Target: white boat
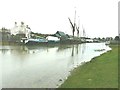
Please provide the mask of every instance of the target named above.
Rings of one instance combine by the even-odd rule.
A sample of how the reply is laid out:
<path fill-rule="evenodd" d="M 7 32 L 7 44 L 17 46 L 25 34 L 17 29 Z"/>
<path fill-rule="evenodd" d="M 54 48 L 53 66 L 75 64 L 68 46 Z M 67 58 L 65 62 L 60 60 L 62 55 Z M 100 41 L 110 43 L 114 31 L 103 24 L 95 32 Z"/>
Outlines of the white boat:
<path fill-rule="evenodd" d="M 109 45 L 110 43 L 110 41 L 106 41 L 105 44 L 105 45 Z"/>
<path fill-rule="evenodd" d="M 40 44 L 47 43 L 49 41 L 45 38 L 39 38 L 33 39 L 35 38 L 23 39 L 25 38 L 21 39 L 21 42 L 25 44 L 33 44 L 31 45 L 36 44 Z"/>

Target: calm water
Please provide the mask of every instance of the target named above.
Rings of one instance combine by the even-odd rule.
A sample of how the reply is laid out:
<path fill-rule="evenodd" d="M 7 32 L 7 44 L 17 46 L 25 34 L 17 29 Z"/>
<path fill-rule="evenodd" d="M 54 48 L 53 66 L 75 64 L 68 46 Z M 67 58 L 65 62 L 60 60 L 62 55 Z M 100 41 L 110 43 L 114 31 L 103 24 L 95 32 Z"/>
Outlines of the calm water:
<path fill-rule="evenodd" d="M 92 58 L 101 54 L 111 49 L 103 43 L 85 43 L 87 44 L 73 45 L 68 45 L 50 46 L 49 47 L 43 46 L 19 46 L 0 46 L 0 59 L 2 62 L 2 87 L 5 88 L 53 88 L 57 87 L 63 83 L 66 78 L 70 75 L 70 71 L 72 70 L 79 65 L 80 65 L 84 62 L 90 61 L 91 59 Z M 94 51 L 98 49 L 106 49 L 103 51 Z M 62 80 L 62 81 L 60 80 L 61 78 Z"/>

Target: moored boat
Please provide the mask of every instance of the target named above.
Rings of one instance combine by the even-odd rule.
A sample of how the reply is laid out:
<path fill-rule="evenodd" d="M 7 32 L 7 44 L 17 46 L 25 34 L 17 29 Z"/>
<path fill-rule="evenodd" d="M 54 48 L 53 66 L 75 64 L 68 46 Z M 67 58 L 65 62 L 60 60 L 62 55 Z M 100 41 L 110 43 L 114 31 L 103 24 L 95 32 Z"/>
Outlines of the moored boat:
<path fill-rule="evenodd" d="M 110 43 L 110 41 L 106 41 L 105 44 L 105 45 L 109 45 Z"/>
<path fill-rule="evenodd" d="M 39 38 L 35 39 L 31 38 L 30 39 L 26 39 L 25 42 L 23 39 L 22 43 L 23 41 L 23 44 L 30 45 L 40 44 L 44 44 L 48 43 L 48 40 L 44 38 Z"/>

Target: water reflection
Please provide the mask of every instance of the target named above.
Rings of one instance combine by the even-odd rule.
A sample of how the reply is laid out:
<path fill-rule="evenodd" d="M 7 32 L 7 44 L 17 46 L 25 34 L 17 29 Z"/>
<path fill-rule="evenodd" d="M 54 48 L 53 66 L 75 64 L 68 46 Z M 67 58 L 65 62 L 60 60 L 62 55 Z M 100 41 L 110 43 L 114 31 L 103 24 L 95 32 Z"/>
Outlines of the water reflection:
<path fill-rule="evenodd" d="M 76 50 L 77 48 L 76 52 L 78 55 L 78 45 L 76 45 Z"/>
<path fill-rule="evenodd" d="M 79 65 L 83 62 L 88 61 L 95 56 L 97 56 L 105 52 L 110 49 L 110 48 L 106 46 L 103 44 L 90 44 L 90 43 L 88 44 L 69 45 L 65 45 L 47 46 L 2 46 L 0 49 L 0 53 L 3 55 L 4 59 L 1 59 L 3 63 L 3 83 L 2 83 L 4 88 L 10 87 L 13 88 L 17 87 L 18 89 L 19 87 L 26 88 L 34 88 L 32 87 L 39 88 L 53 88 L 57 87 L 57 85 L 61 84 L 66 77 L 70 74 L 70 71 Z M 98 49 L 101 48 L 105 48 L 105 51 L 99 52 L 95 52 L 94 49 Z M 62 79 L 62 81 L 58 81 L 61 79 Z"/>
<path fill-rule="evenodd" d="M 82 44 L 82 54 L 84 54 L 86 47 L 86 43 Z"/>
<path fill-rule="evenodd" d="M 24 46 L 2 46 L 4 47 L 0 49 L 0 52 L 3 54 L 30 54 L 35 53 L 39 51 L 44 51 L 49 52 L 51 48 L 57 48 L 56 52 L 58 53 L 61 52 L 65 52 L 63 51 L 68 50 L 70 53 L 70 48 L 71 50 L 71 56 L 74 56 L 74 54 L 78 54 L 80 50 L 78 49 L 81 49 L 80 46 L 81 48 L 81 45 L 64 45 L 52 46 L 54 47 L 50 46 L 45 46 L 47 47 L 39 46 L 41 47 L 35 46 L 26 46 L 22 45 Z M 82 53 L 84 53 L 85 46 L 83 45 L 82 45 Z"/>
<path fill-rule="evenodd" d="M 6 49 L 2 49 L 4 50 L 0 50 L 2 54 L 4 54 L 8 52 L 10 50 Z"/>
<path fill-rule="evenodd" d="M 74 54 L 74 44 L 72 47 L 72 53 L 71 55 L 73 58 Z"/>

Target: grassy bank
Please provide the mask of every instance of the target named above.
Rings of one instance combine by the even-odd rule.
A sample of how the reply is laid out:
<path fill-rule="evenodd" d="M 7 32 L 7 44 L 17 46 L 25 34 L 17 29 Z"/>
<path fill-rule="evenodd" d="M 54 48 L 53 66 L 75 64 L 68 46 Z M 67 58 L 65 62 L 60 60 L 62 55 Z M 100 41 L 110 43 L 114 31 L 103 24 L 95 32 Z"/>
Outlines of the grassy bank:
<path fill-rule="evenodd" d="M 70 76 L 68 78 L 60 87 L 61 88 L 114 88 L 118 87 L 118 46 L 116 45 L 111 45 L 112 50 L 104 54 L 103 54 L 100 56 L 93 59 L 92 60 L 92 61 L 87 63 L 83 65 L 78 67 L 78 68 L 73 71 L 72 72 Z"/>

